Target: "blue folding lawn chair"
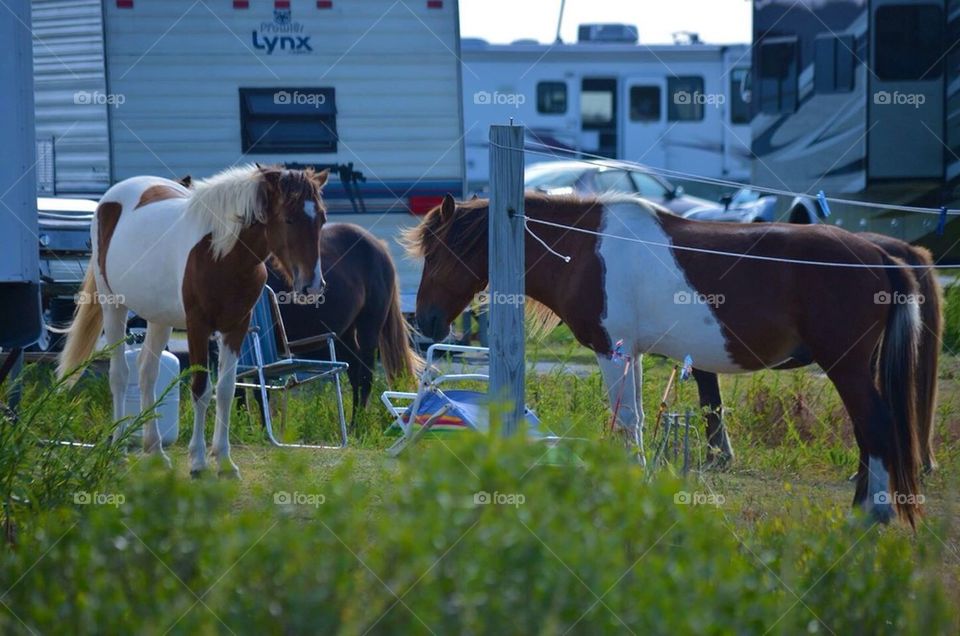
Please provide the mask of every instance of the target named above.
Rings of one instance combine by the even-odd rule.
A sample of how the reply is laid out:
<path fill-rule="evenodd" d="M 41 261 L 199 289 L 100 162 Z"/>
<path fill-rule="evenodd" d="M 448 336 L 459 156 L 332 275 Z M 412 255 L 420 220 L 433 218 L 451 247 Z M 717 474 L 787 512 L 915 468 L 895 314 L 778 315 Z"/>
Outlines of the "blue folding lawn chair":
<path fill-rule="evenodd" d="M 276 295 L 269 286 L 265 286 L 260 298 L 253 309 L 249 332 L 243 343 L 238 363 L 237 378 L 237 387 L 258 390 L 262 420 L 270 442 L 278 447 L 339 449 L 347 446 L 347 431 L 342 396 L 340 374 L 348 369 L 348 363 L 337 361 L 333 333 L 326 333 L 289 342 L 284 329 Z M 288 390 L 319 380 L 333 381 L 339 421 L 340 442 L 338 446 L 283 443 L 276 438 L 273 430 L 269 396 L 270 392 L 281 392 L 283 399 L 281 414 L 281 427 L 285 425 Z M 295 359 L 294 354 L 299 351 L 314 351 L 325 341 L 328 347 L 330 360 Z"/>

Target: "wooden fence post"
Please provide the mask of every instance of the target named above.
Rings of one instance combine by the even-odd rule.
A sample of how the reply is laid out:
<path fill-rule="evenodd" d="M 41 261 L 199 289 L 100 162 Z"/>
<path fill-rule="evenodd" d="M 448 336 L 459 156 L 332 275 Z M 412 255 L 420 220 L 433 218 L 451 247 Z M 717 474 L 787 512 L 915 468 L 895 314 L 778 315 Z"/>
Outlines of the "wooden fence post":
<path fill-rule="evenodd" d="M 508 437 L 517 431 L 524 417 L 525 397 L 525 343 L 524 320 L 525 267 L 524 244 L 524 157 L 523 151 L 524 130 L 522 126 L 493 125 L 490 129 L 490 156 L 489 257 L 489 324 L 490 374 L 489 395 L 492 405 L 504 404 L 508 407 L 503 413 L 503 434 Z"/>

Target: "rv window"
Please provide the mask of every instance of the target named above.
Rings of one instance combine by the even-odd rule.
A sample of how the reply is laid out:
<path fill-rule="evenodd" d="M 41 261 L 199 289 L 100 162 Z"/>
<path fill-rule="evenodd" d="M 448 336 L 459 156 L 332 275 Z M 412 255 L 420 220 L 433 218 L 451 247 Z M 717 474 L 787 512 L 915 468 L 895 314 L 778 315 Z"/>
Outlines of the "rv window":
<path fill-rule="evenodd" d="M 337 151 L 335 92 L 333 88 L 239 88 L 242 152 L 247 153 L 332 153 Z"/>
<path fill-rule="evenodd" d="M 537 83 L 537 112 L 543 114 L 562 114 L 567 112 L 567 87 L 565 82 L 555 81 L 545 81 Z"/>
<path fill-rule="evenodd" d="M 942 72 L 942 59 L 945 48 L 944 37 L 944 18 L 942 8 L 933 4 L 912 5 L 886 5 L 878 7 L 875 14 L 875 62 L 875 71 L 880 80 L 918 80 L 939 78 Z"/>
<path fill-rule="evenodd" d="M 745 124 L 750 122 L 750 103 L 745 99 L 748 88 L 746 84 L 749 74 L 749 68 L 737 68 L 732 70 L 731 74 L 730 89 L 730 115 L 732 124 Z"/>
<path fill-rule="evenodd" d="M 854 86 L 854 65 L 855 59 L 854 48 L 856 44 L 854 36 L 848 35 L 820 34 L 815 39 L 815 65 L 814 72 L 815 92 L 819 94 L 853 91 Z"/>
<path fill-rule="evenodd" d="M 583 125 L 587 127 L 592 126 L 601 126 L 609 124 L 613 121 L 615 105 L 613 92 L 608 90 L 581 90 L 581 115 Z"/>
<path fill-rule="evenodd" d="M 792 36 L 765 38 L 761 43 L 758 51 L 759 65 L 759 74 L 756 89 L 759 94 L 759 107 L 761 112 L 774 114 L 795 112 L 797 106 L 798 84 L 797 57 L 798 53 L 797 38 Z"/>
<path fill-rule="evenodd" d="M 699 76 L 685 76 L 683 77 L 669 77 L 667 89 L 669 98 L 668 105 L 668 121 L 674 122 L 681 121 L 701 121 L 704 117 L 704 105 L 706 98 L 704 91 L 704 78 Z"/>
<path fill-rule="evenodd" d="M 630 121 L 659 121 L 661 117 L 661 107 L 660 103 L 661 91 L 659 86 L 632 86 L 630 89 Z"/>

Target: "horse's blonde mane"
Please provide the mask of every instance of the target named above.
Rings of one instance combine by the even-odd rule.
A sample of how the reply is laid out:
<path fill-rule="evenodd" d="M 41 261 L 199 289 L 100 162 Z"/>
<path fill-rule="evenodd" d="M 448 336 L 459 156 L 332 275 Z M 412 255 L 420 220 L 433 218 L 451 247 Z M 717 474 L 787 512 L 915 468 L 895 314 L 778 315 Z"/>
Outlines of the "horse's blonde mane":
<path fill-rule="evenodd" d="M 259 200 L 259 191 L 262 181 L 260 168 L 256 165 L 249 164 L 229 168 L 207 179 L 193 182 L 194 191 L 190 199 L 188 213 L 196 215 L 207 220 L 211 234 L 211 249 L 215 259 L 221 258 L 232 250 L 236 243 L 242 230 L 257 221 L 262 222 L 266 220 L 264 211 Z"/>

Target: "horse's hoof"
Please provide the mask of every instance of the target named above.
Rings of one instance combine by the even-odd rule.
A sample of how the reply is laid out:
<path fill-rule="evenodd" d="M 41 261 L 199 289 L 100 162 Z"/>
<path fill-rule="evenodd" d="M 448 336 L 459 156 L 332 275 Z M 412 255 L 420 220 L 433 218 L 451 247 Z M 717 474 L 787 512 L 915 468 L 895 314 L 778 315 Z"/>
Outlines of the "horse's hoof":
<path fill-rule="evenodd" d="M 203 477 L 205 473 L 205 469 L 192 469 L 190 472 L 191 479 L 199 479 Z"/>
<path fill-rule="evenodd" d="M 888 503 L 878 503 L 880 504 L 875 504 L 867 511 L 872 522 L 885 525 L 889 524 L 894 519 L 896 514 L 892 505 Z"/>
<path fill-rule="evenodd" d="M 733 456 L 719 455 L 708 456 L 702 468 L 702 471 L 707 472 L 724 472 L 732 466 L 733 462 Z"/>

